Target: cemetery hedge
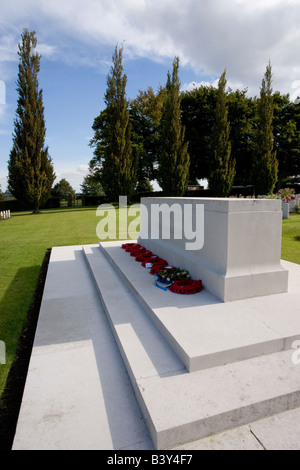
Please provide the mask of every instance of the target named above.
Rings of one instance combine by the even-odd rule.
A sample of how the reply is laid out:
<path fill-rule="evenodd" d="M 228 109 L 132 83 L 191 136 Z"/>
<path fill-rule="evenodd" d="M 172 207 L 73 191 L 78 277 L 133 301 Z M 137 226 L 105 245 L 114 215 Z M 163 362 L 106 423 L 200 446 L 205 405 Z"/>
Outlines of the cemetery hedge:
<path fill-rule="evenodd" d="M 6 343 L 6 365 L 0 365 L 0 449 L 6 449 L 13 437 L 14 429 L 26 375 L 26 361 L 29 361 L 36 321 L 38 316 L 39 304 L 42 295 L 43 281 L 45 277 L 50 251 L 53 246 L 62 246 L 97 243 L 96 227 L 99 220 L 96 216 L 96 207 L 83 207 L 52 209 L 42 210 L 40 215 L 35 215 L 30 212 L 18 212 L 12 213 L 12 218 L 0 222 L 0 238 L 1 242 L 0 259 L 0 339 Z M 283 220 L 282 258 L 292 262 L 300 264 L 300 214 L 291 214 L 289 220 Z M 12 429 L 7 429 L 11 423 Z"/>
<path fill-rule="evenodd" d="M 0 210 L 5 211 L 5 210 L 9 210 L 12 212 L 23 211 L 27 211 L 31 209 L 31 207 L 28 203 L 26 204 L 25 202 L 21 202 L 15 199 L 9 199 L 11 200 L 6 200 L 0 201 Z M 59 198 L 55 197 L 52 197 L 48 199 L 48 200 L 42 207 L 42 209 L 59 208 L 60 206 L 60 202 Z"/>

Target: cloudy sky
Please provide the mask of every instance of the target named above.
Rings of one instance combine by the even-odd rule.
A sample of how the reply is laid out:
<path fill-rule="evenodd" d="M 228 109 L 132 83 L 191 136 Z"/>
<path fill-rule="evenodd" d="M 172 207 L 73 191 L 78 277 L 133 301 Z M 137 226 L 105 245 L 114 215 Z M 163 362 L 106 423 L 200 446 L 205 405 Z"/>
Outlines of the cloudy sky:
<path fill-rule="evenodd" d="M 92 149 L 87 145 L 93 133 L 91 128 L 94 119 L 104 107 L 104 95 L 113 52 L 116 44 L 124 44 L 123 66 L 128 77 L 127 98 L 134 98 L 140 90 L 146 90 L 150 85 L 155 89 L 165 84 L 168 70 L 172 70 L 172 61 L 177 54 L 180 58 L 180 76 L 182 89 L 190 89 L 194 84 L 207 83 L 215 84 L 226 67 L 228 84 L 233 88 L 247 88 L 249 96 L 259 95 L 261 83 L 268 61 L 272 62 L 273 80 L 273 89 L 290 95 L 292 101 L 300 94 L 300 0 L 79 0 L 1 0 L 0 27 L 0 183 L 3 191 L 7 185 L 7 163 L 12 143 L 13 122 L 16 108 L 17 95 L 15 90 L 18 70 L 17 46 L 24 28 L 36 31 L 39 51 L 42 55 L 39 83 L 43 90 L 47 131 L 46 140 L 58 180 L 65 177 L 78 191 L 92 156 Z"/>

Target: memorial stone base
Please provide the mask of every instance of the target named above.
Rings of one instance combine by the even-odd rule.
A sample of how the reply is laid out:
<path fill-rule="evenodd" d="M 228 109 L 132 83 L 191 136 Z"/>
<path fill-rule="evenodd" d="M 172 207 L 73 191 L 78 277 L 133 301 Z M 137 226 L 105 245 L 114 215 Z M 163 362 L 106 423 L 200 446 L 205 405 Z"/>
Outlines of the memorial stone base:
<path fill-rule="evenodd" d="M 138 242 L 164 259 L 171 265 L 189 270 L 192 279 L 201 279 L 205 288 L 214 295 L 225 302 L 267 295 L 288 292 L 288 272 L 281 265 L 282 210 L 280 200 L 256 199 L 192 198 L 141 198 L 141 230 Z"/>

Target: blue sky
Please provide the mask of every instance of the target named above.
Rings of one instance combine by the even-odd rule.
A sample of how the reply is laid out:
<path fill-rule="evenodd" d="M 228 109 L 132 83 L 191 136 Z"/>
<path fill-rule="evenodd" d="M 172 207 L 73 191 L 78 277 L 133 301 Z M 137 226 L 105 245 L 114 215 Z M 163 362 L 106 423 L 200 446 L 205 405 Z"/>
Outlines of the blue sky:
<path fill-rule="evenodd" d="M 113 52 L 116 44 L 124 44 L 123 66 L 128 77 L 127 98 L 134 98 L 140 90 L 146 90 L 150 85 L 155 90 L 165 83 L 168 70 L 172 70 L 172 62 L 176 54 L 180 57 L 180 76 L 182 89 L 190 89 L 195 84 L 206 83 L 215 84 L 226 67 L 228 84 L 234 89 L 248 88 L 249 96 L 258 95 L 261 82 L 268 60 L 272 63 L 274 90 L 290 94 L 292 101 L 300 94 L 300 0 L 184 0 L 11 0 L 7 2 L 1 1 L 0 38 L 0 184 L 3 191 L 7 185 L 7 163 L 12 143 L 13 122 L 16 108 L 17 94 L 15 90 L 18 70 L 17 46 L 24 28 L 36 31 L 39 51 L 42 55 L 39 83 L 43 91 L 47 132 L 46 140 L 58 180 L 65 177 L 75 189 L 79 190 L 93 152 L 88 143 L 93 134 L 91 128 L 94 119 L 104 107 L 104 95 Z"/>

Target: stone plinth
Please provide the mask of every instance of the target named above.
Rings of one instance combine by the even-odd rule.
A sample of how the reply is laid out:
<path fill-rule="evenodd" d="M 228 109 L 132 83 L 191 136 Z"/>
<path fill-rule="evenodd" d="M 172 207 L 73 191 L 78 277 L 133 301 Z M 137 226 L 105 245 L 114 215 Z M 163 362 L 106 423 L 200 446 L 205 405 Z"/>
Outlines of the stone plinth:
<path fill-rule="evenodd" d="M 257 199 L 181 198 L 142 198 L 141 203 L 141 230 L 139 242 L 154 253 L 167 260 L 169 264 L 178 267 L 188 269 L 193 279 L 201 279 L 205 288 L 224 302 L 286 292 L 288 288 L 288 271 L 282 268 L 280 260 L 281 256 L 282 212 L 280 200 Z"/>

